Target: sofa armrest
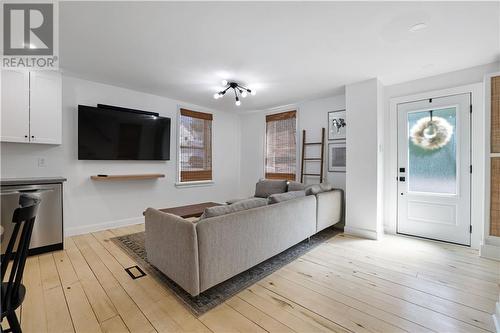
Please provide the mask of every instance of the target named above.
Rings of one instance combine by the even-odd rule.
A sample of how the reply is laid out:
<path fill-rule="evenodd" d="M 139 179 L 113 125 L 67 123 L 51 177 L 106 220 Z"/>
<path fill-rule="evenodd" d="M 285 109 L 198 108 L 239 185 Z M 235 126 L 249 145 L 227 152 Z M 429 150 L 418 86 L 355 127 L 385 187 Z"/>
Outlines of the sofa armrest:
<path fill-rule="evenodd" d="M 342 221 L 343 213 L 343 191 L 339 189 L 335 189 L 335 190 L 324 192 L 319 193 L 316 195 L 317 199 L 317 232 L 318 232 L 330 226 Z"/>
<path fill-rule="evenodd" d="M 192 295 L 195 296 L 199 294 L 199 270 L 198 243 L 195 224 L 175 215 L 162 212 L 152 208 L 148 208 L 145 212 L 145 244 L 148 261 Z"/>

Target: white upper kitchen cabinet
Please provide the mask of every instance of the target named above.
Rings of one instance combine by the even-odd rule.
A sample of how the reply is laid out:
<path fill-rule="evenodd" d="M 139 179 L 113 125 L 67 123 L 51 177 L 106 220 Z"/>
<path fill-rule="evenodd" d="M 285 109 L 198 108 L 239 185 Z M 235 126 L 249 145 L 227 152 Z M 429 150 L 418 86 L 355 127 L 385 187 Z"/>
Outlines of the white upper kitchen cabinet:
<path fill-rule="evenodd" d="M 14 142 L 48 144 L 61 144 L 62 138 L 62 80 L 60 72 L 50 71 L 25 71 L 3 70 L 2 74 L 1 91 L 1 129 L 0 140 L 4 142 Z"/>
<path fill-rule="evenodd" d="M 62 130 L 61 86 L 62 86 L 60 73 L 51 71 L 38 71 L 36 72 L 30 72 L 30 142 L 34 143 L 55 144 L 61 144 Z"/>
<path fill-rule="evenodd" d="M 29 142 L 29 72 L 25 71 L 3 70 L 1 72 L 1 127 L 0 140 L 3 142 Z"/>

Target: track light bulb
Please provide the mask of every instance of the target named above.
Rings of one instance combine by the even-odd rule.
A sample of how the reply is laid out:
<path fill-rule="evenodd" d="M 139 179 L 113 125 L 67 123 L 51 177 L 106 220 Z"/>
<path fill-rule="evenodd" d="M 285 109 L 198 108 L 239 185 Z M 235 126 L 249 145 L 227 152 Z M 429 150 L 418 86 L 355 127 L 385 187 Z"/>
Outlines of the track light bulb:
<path fill-rule="evenodd" d="M 250 92 L 252 96 L 255 96 L 256 94 L 256 90 L 251 90 L 251 92 Z"/>
<path fill-rule="evenodd" d="M 219 99 L 220 97 L 219 93 L 215 93 L 213 96 L 214 99 Z"/>
<path fill-rule="evenodd" d="M 236 106 L 240 106 L 241 105 L 241 101 L 239 100 L 238 99 L 235 103 Z"/>
<path fill-rule="evenodd" d="M 227 80 L 222 80 L 221 84 L 223 85 L 221 86 L 225 86 L 223 87 L 227 86 L 228 82 Z"/>
<path fill-rule="evenodd" d="M 242 91 L 241 94 L 241 95 L 243 98 L 247 97 L 247 92 L 246 91 Z"/>

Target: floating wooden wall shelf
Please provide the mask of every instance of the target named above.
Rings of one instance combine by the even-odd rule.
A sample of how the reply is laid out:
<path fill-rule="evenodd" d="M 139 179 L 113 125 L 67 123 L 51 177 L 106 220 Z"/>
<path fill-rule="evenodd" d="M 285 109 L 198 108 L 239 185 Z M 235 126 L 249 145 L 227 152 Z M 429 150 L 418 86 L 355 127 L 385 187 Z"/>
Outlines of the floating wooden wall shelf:
<path fill-rule="evenodd" d="M 166 174 L 125 174 L 123 175 L 93 175 L 89 177 L 93 180 L 100 181 L 117 181 L 138 180 L 144 180 L 153 179 L 164 178 Z"/>

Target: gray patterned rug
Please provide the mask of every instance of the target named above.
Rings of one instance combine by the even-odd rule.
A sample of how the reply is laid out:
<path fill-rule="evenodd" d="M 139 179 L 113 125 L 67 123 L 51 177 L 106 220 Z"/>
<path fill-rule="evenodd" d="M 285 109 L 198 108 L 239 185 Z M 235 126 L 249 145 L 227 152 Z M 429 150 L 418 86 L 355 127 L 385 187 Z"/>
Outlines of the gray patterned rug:
<path fill-rule="evenodd" d="M 255 283 L 296 259 L 322 243 L 328 240 L 340 232 L 338 229 L 328 228 L 311 237 L 310 241 L 304 241 L 265 261 L 209 289 L 202 293 L 197 297 L 193 297 L 176 284 L 160 271 L 148 263 L 146 256 L 145 245 L 145 233 L 141 232 L 113 238 L 111 240 L 120 247 L 135 260 L 140 267 L 151 276 L 157 280 L 160 284 L 174 293 L 190 310 L 194 314 L 198 316 L 206 312 L 220 304 L 239 292 Z"/>

